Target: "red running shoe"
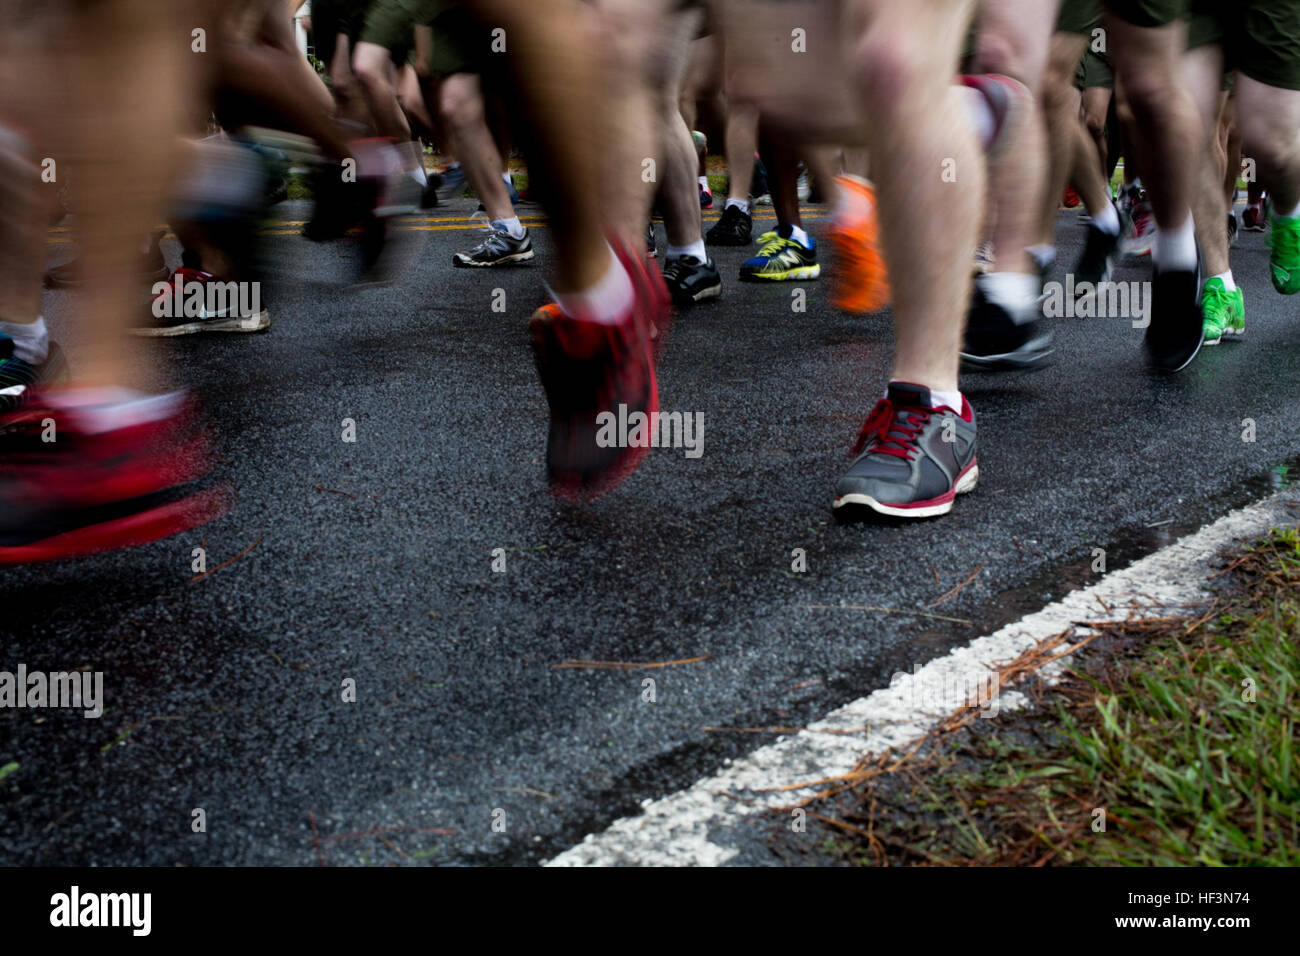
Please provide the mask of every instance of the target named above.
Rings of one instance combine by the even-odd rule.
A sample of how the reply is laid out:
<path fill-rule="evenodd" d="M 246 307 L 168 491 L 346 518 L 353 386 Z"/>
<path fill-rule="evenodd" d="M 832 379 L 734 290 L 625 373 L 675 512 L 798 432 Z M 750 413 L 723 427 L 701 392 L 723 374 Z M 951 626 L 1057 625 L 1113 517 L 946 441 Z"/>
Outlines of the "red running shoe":
<path fill-rule="evenodd" d="M 551 411 L 547 450 L 548 476 L 554 495 L 571 501 L 591 500 L 612 489 L 636 469 L 650 445 L 624 442 L 627 418 L 637 411 L 647 416 L 659 410 L 655 366 L 664 345 L 671 315 L 669 293 L 657 269 L 641 256 L 619 247 L 615 254 L 632 281 L 635 296 L 631 308 L 618 324 L 609 325 L 567 316 L 553 303 L 538 309 L 530 321 L 533 351 Z"/>
<path fill-rule="evenodd" d="M 71 558 L 144 543 L 186 531 L 228 512 L 232 496 L 225 485 L 203 485 L 209 470 L 206 434 L 199 427 L 195 404 L 183 395 L 157 397 L 149 419 L 113 424 L 105 415 L 51 403 L 49 393 L 38 395 L 20 411 L 0 418 L 0 566 Z"/>

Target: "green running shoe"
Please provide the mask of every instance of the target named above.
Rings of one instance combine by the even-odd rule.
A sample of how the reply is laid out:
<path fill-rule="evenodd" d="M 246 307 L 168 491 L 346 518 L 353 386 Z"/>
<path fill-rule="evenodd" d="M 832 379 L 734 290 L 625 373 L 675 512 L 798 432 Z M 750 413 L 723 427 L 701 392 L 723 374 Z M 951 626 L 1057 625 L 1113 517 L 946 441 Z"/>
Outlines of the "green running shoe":
<path fill-rule="evenodd" d="M 1270 236 L 1270 245 L 1271 251 L 1270 262 L 1273 285 L 1281 294 L 1290 295 L 1300 292 L 1300 217 L 1283 217 L 1274 213 L 1272 217 L 1272 228 Z"/>
<path fill-rule="evenodd" d="M 1213 276 L 1204 283 L 1201 304 L 1204 326 L 1204 345 L 1217 345 L 1224 336 L 1239 336 L 1244 334 L 1244 297 L 1241 289 L 1226 290 L 1223 280 Z"/>

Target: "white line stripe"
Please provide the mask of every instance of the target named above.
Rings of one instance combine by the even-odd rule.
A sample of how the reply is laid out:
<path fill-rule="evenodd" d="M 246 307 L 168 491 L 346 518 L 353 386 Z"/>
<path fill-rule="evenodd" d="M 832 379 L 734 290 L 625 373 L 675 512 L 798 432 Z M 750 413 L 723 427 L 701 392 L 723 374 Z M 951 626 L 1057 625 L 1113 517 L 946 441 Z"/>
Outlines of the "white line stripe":
<path fill-rule="evenodd" d="M 1058 602 L 894 680 L 891 685 L 838 709 L 806 730 L 762 748 L 685 790 L 645 804 L 641 815 L 620 820 L 544 864 L 550 866 L 619 865 L 722 865 L 737 855 L 726 832 L 744 824 L 744 818 L 768 808 L 790 805 L 813 791 L 756 792 L 848 773 L 863 756 L 905 746 L 923 737 L 941 718 L 963 704 L 961 699 L 952 700 L 952 689 L 973 686 L 988 677 L 990 666 L 1012 660 L 1026 650 L 1083 620 L 1124 620 L 1136 608 L 1191 608 L 1207 598 L 1208 559 L 1226 546 L 1254 538 L 1275 525 L 1293 523 L 1300 492 L 1290 490 L 1233 513 L 1119 571 L 1108 574 L 1095 585 L 1071 592 Z M 1022 694 L 1007 690 L 996 702 L 999 708 L 1014 709 L 1025 702 Z M 828 734 L 815 731 L 867 728 L 864 734 Z M 745 803 L 726 795 L 744 796 Z"/>

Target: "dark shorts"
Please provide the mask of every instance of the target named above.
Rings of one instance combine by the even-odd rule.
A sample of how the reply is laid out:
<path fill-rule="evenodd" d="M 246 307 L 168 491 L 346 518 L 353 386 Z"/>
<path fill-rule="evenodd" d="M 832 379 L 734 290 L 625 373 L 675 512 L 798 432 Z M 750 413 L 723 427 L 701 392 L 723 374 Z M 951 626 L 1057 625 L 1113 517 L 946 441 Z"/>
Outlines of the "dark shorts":
<path fill-rule="evenodd" d="M 360 42 L 376 44 L 389 50 L 395 62 L 401 64 L 406 62 L 414 45 L 414 29 L 417 24 L 428 25 L 444 5 L 440 0 L 371 0 L 359 38 Z"/>
<path fill-rule="evenodd" d="M 315 56 L 328 66 L 334 57 L 338 34 L 345 34 L 354 46 L 364 25 L 370 0 L 314 0 L 311 7 L 312 38 Z"/>
<path fill-rule="evenodd" d="M 1062 0 L 1055 31 L 1074 34 L 1089 35 L 1101 25 L 1101 0 Z"/>
<path fill-rule="evenodd" d="M 1114 72 L 1109 54 L 1094 52 L 1091 48 L 1086 51 L 1077 68 L 1075 78 L 1075 86 L 1080 89 L 1099 88 L 1114 89 Z"/>
<path fill-rule="evenodd" d="M 1223 46 L 1226 71 L 1235 71 L 1264 84 L 1290 90 L 1300 90 L 1300 0 L 1192 0 L 1193 6 L 1189 29 L 1189 48 L 1212 43 Z"/>
<path fill-rule="evenodd" d="M 1138 27 L 1159 27 L 1167 25 L 1186 16 L 1189 0 L 1105 0 L 1106 9 L 1121 20 Z"/>

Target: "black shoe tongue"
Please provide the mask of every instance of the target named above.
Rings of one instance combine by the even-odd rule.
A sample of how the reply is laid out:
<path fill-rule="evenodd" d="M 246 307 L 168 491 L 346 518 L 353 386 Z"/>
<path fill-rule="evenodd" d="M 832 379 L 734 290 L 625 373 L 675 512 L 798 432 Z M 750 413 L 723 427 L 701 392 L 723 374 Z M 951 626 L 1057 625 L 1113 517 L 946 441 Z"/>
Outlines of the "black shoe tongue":
<path fill-rule="evenodd" d="M 930 390 L 923 386 L 901 382 L 891 382 L 888 387 L 887 397 L 893 405 L 903 407 L 918 407 L 929 408 L 933 407 Z"/>
<path fill-rule="evenodd" d="M 6 335 L 0 332 L 0 360 L 6 360 L 12 358 L 15 347 L 13 339 Z"/>
<path fill-rule="evenodd" d="M 784 239 L 791 239 L 794 227 L 790 224 L 779 224 L 776 231 L 777 235 Z"/>

